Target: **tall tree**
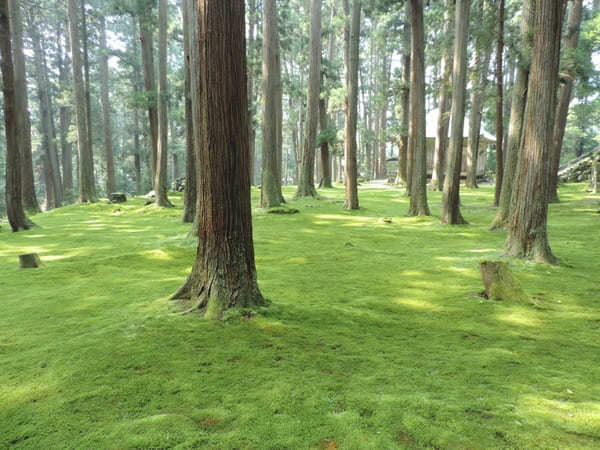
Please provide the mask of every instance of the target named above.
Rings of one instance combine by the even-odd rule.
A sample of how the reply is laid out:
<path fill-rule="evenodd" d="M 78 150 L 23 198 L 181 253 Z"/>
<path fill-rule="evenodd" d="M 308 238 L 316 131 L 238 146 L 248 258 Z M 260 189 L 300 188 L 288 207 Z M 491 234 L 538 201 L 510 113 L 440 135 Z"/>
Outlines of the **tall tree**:
<path fill-rule="evenodd" d="M 279 58 L 278 14 L 275 0 L 263 0 L 262 73 L 262 170 L 261 208 L 269 208 L 280 205 L 282 197 L 281 186 L 281 174 L 280 161 L 278 157 L 279 149 L 280 129 L 278 113 L 278 109 L 281 102 L 281 68 L 277 62 Z"/>
<path fill-rule="evenodd" d="M 549 168 L 549 183 L 548 198 L 550 202 L 558 202 L 558 173 L 569 108 L 571 102 L 574 83 L 577 73 L 576 57 L 575 53 L 578 46 L 582 17 L 583 5 L 583 0 L 574 0 L 571 4 L 567 27 L 567 32 L 564 45 L 565 55 L 564 69 L 565 73 L 564 82 L 560 91 L 558 107 L 553 134 L 553 150 L 551 157 Z"/>
<path fill-rule="evenodd" d="M 22 25 L 20 0 L 8 0 L 9 9 L 15 77 L 15 102 L 16 112 L 15 116 L 17 137 L 21 159 L 21 176 L 23 205 L 24 209 L 31 213 L 35 213 L 40 211 L 35 191 L 32 159 L 31 126 L 28 99 L 25 60 L 23 49 L 23 29 Z"/>
<path fill-rule="evenodd" d="M 8 218 L 12 231 L 27 230 L 30 226 L 26 218 L 22 203 L 21 158 L 18 141 L 17 127 L 14 126 L 15 115 L 18 111 L 16 105 L 15 74 L 14 70 L 8 4 L 7 0 L 0 0 L 0 69 L 2 73 L 4 104 L 4 115 L 6 142 L 6 187 L 5 192 Z"/>
<path fill-rule="evenodd" d="M 320 82 L 321 74 L 321 60 L 322 44 L 321 40 L 322 0 L 312 0 L 310 11 L 310 35 L 309 74 L 307 98 L 306 127 L 300 172 L 300 176 L 297 190 L 296 197 L 300 197 L 309 196 L 313 197 L 317 195 L 314 183 L 315 148 L 319 115 Z"/>
<path fill-rule="evenodd" d="M 528 87 L 528 96 L 523 129 L 523 154 L 514 186 L 512 203 L 513 207 L 508 224 L 508 233 L 505 246 L 507 255 L 515 257 L 530 257 L 537 262 L 555 264 L 556 259 L 550 248 L 547 235 L 548 189 L 548 161 L 552 153 L 552 132 L 554 123 L 556 102 L 556 91 L 559 67 L 560 43 L 564 0 L 537 0 L 534 16 L 534 32 L 531 69 Z"/>
<path fill-rule="evenodd" d="M 200 78 L 200 103 L 193 106 L 202 109 L 201 134 L 202 140 L 198 153 L 198 163 L 203 176 L 199 179 L 200 199 L 197 215 L 203 219 L 198 221 L 199 247 L 192 272 L 184 286 L 174 295 L 175 299 L 189 300 L 194 303 L 192 310 L 201 310 L 206 318 L 220 318 L 224 311 L 233 307 L 248 307 L 265 304 L 258 287 L 255 266 L 251 214 L 249 169 L 250 158 L 247 98 L 246 53 L 244 31 L 244 0 L 198 0 L 199 66 L 195 76 Z"/>
<path fill-rule="evenodd" d="M 467 58 L 467 42 L 471 0 L 457 0 L 455 18 L 455 37 L 453 63 L 453 80 L 451 126 L 451 133 L 448 156 L 446 175 L 444 186 L 442 204 L 442 222 L 453 225 L 466 223 L 460 211 L 460 200 L 459 195 L 462 160 L 464 119 L 465 109 Z"/>
<path fill-rule="evenodd" d="M 411 190 L 412 168 L 412 163 L 408 148 L 408 141 L 410 114 L 410 85 L 411 63 L 411 1 L 405 2 L 405 18 L 402 37 L 403 49 L 402 79 L 401 102 L 402 115 L 401 116 L 401 127 L 399 147 L 399 157 L 397 181 L 406 183 L 406 193 L 410 194 Z"/>
<path fill-rule="evenodd" d="M 359 63 L 361 0 L 353 0 L 351 12 L 349 0 L 344 0 L 344 11 L 346 18 L 344 33 L 344 48 L 346 96 L 344 109 L 345 113 L 345 209 L 359 209 L 359 203 L 357 183 L 357 133 L 358 99 L 358 77 Z"/>
<path fill-rule="evenodd" d="M 116 188 L 112 138 L 111 115 L 111 108 L 109 92 L 108 50 L 106 40 L 106 21 L 104 13 L 104 0 L 102 0 L 100 5 L 101 11 L 99 16 L 100 40 L 100 62 L 101 84 L 101 98 L 105 153 L 106 165 L 106 185 L 107 195 L 115 192 Z"/>
<path fill-rule="evenodd" d="M 91 89 L 89 55 L 88 46 L 89 40 L 87 23 L 86 0 L 81 0 L 80 6 L 81 10 L 81 37 L 83 57 L 84 89 L 85 95 L 86 113 L 87 141 L 92 153 L 93 153 L 93 142 L 92 119 L 91 96 Z"/>
<path fill-rule="evenodd" d="M 504 16 L 505 4 L 504 0 L 499 0 L 498 11 L 498 33 L 496 55 L 497 98 L 496 101 L 496 180 L 494 202 L 494 206 L 498 206 L 499 204 L 504 174 L 504 158 L 503 139 L 504 135 L 503 114 L 503 97 L 504 93 L 503 82 L 503 64 L 504 42 Z"/>
<path fill-rule="evenodd" d="M 73 80 L 76 122 L 77 126 L 77 136 L 79 163 L 79 201 L 83 203 L 96 201 L 96 192 L 94 178 L 94 172 L 92 148 L 89 141 L 84 84 L 82 73 L 82 67 L 80 43 L 79 38 L 79 24 L 78 11 L 76 0 L 67 0 L 67 11 L 69 27 Z"/>
<path fill-rule="evenodd" d="M 159 0 L 159 35 L 158 58 L 158 71 L 159 75 L 158 92 L 158 138 L 157 161 L 156 171 L 154 181 L 156 205 L 160 207 L 173 207 L 167 196 L 167 183 L 168 141 L 169 125 L 167 111 L 168 90 L 167 81 L 167 0 Z"/>
<path fill-rule="evenodd" d="M 410 115 L 408 152 L 412 159 L 412 176 L 409 215 L 413 216 L 430 215 L 427 199 L 427 159 L 425 138 L 426 132 L 425 115 L 425 70 L 423 0 L 411 0 L 411 28 L 412 32 L 411 47 L 410 105 Z"/>
<path fill-rule="evenodd" d="M 434 161 L 431 186 L 433 191 L 442 191 L 445 177 L 446 161 L 446 157 L 448 146 L 448 136 L 450 119 L 453 55 L 452 48 L 452 38 L 445 41 L 441 64 L 441 77 L 439 97 L 439 112 L 435 144 Z M 455 0 L 447 0 L 444 15 L 444 21 L 443 36 L 452 37 L 453 16 Z"/>
<path fill-rule="evenodd" d="M 72 119 L 72 107 L 69 101 L 64 98 L 60 103 L 59 112 L 60 141 L 61 147 L 61 157 L 63 181 L 64 199 L 70 202 L 73 200 L 73 155 L 72 144 L 68 137 L 69 132 Z M 70 63 L 66 54 L 68 45 L 63 38 L 64 34 L 63 24 L 60 24 L 58 29 L 57 38 L 57 44 L 56 61 L 59 72 L 59 85 L 61 96 L 65 97 L 70 90 L 69 86 L 73 84 L 69 75 L 70 70 Z"/>

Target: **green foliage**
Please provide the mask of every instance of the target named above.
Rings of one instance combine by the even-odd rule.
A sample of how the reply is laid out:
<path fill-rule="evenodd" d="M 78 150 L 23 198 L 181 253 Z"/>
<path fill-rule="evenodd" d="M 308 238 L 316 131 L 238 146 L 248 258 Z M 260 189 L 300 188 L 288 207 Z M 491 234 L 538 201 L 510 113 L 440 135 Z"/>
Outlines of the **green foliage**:
<path fill-rule="evenodd" d="M 472 226 L 456 228 L 440 225 L 438 218 L 406 218 L 408 200 L 396 190 L 361 190 L 361 211 L 342 211 L 343 190 L 339 185 L 320 200 L 289 201 L 301 214 L 280 216 L 255 212 L 254 227 L 257 264 L 261 291 L 273 303 L 265 310 L 233 311 L 224 322 L 206 322 L 193 315 L 180 316 L 166 298 L 184 282 L 196 254 L 196 241 L 187 237 L 189 226 L 180 223 L 182 198 L 171 195 L 178 208 L 160 211 L 136 198 L 120 206 L 101 204 L 68 207 L 34 217 L 41 228 L 17 234 L 0 231 L 0 447 L 43 448 L 315 448 L 328 445 L 343 448 L 594 448 L 600 438 L 596 419 L 600 413 L 600 380 L 598 290 L 599 198 L 591 199 L 581 184 L 561 187 L 561 203 L 550 207 L 549 231 L 552 247 L 562 260 L 557 268 L 516 261 L 509 264 L 529 295 L 536 298 L 541 308 L 483 300 L 476 295 L 483 289 L 478 266 L 480 259 L 500 259 L 505 235 L 486 231 L 493 216 L 491 187 L 462 191 L 463 212 Z M 38 252 L 46 267 L 25 273 L 18 268 L 17 254 Z M 439 205 L 440 193 L 431 193 L 431 205 Z M 392 223 L 377 223 L 381 217 L 392 218 Z M 254 190 L 252 202 L 257 206 L 259 192 Z M 288 199 L 295 190 L 286 188 Z"/>

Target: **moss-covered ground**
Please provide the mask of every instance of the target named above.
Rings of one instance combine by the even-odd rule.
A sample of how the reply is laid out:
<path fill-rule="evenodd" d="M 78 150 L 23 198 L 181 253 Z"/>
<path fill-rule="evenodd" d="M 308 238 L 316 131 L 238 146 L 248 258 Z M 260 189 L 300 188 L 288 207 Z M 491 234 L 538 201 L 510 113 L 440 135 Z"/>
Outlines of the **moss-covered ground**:
<path fill-rule="evenodd" d="M 502 303 L 483 299 L 478 263 L 484 259 L 501 259 L 505 234 L 486 231 L 494 215 L 491 187 L 462 191 L 463 214 L 472 224 L 455 228 L 439 224 L 440 194 L 430 194 L 433 218 L 405 218 L 409 201 L 396 190 L 361 190 L 361 211 L 342 211 L 343 188 L 323 190 L 321 200 L 289 201 L 299 215 L 268 214 L 254 209 L 255 242 L 260 288 L 272 304 L 250 318 L 232 315 L 222 322 L 200 320 L 196 315 L 180 315 L 167 298 L 182 284 L 194 261 L 196 241 L 187 237 L 189 226 L 180 223 L 182 199 L 175 196 L 176 209 L 158 210 L 137 198 L 121 206 L 102 204 L 66 207 L 34 218 L 40 228 L 16 234 L 0 231 L 0 448 L 73 449 L 101 448 L 334 449 L 453 448 L 600 448 L 600 213 L 600 197 L 586 194 L 581 184 L 561 188 L 562 203 L 551 206 L 549 232 L 552 248 L 561 261 L 558 268 L 510 260 L 512 270 L 536 305 Z M 17 254 L 39 252 L 45 267 L 38 270 L 19 270 Z"/>

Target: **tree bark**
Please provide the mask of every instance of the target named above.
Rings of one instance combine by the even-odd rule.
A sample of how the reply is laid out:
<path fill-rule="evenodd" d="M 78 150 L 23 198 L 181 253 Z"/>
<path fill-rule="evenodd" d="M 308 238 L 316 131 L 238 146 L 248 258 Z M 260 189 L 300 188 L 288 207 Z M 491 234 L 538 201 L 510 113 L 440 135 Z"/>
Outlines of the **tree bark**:
<path fill-rule="evenodd" d="M 345 100 L 345 201 L 344 208 L 349 209 L 359 209 L 359 202 L 357 186 L 358 182 L 357 159 L 357 142 L 358 90 L 359 50 L 361 6 L 361 0 L 353 0 L 351 11 L 349 0 L 344 0 L 345 23 L 344 38 L 344 56 L 346 70 L 345 81 L 347 94 Z"/>
<path fill-rule="evenodd" d="M 13 232 L 30 229 L 30 225 L 25 215 L 22 199 L 22 186 L 21 175 L 22 171 L 21 158 L 17 129 L 14 125 L 17 112 L 15 80 L 15 73 L 13 65 L 13 59 L 8 4 L 7 0 L 0 0 L 0 69 L 2 73 L 4 104 L 4 113 L 6 148 L 6 186 L 5 190 L 8 220 Z"/>
<path fill-rule="evenodd" d="M 330 188 L 332 187 L 331 174 L 331 169 L 329 145 L 328 141 L 322 141 L 320 148 L 321 164 L 322 176 L 320 182 L 319 187 Z M 320 99 L 320 128 L 322 132 L 328 129 L 327 103 L 325 99 Z"/>
<path fill-rule="evenodd" d="M 23 205 L 24 209 L 30 213 L 40 212 L 40 208 L 37 200 L 35 191 L 32 158 L 31 129 L 26 76 L 25 59 L 23 51 L 23 34 L 20 5 L 20 0 L 8 0 L 9 9 L 15 77 L 15 104 L 16 110 L 15 119 L 17 138 L 21 160 L 21 176 Z"/>
<path fill-rule="evenodd" d="M 140 133 L 139 112 L 137 107 L 133 107 L 134 123 L 134 164 L 136 188 L 136 194 L 141 195 L 142 193 L 142 174 L 140 150 Z M 138 95 L 141 89 L 140 84 L 141 86 L 139 71 L 139 60 L 138 41 L 134 38 L 132 39 L 133 47 L 133 80 L 132 80 L 134 95 Z M 137 24 L 134 16 L 132 16 L 131 21 L 132 37 L 137 35 Z M 190 91 L 187 88 L 186 93 Z"/>
<path fill-rule="evenodd" d="M 72 109 L 71 104 L 61 103 L 59 110 L 60 136 L 61 150 L 61 158 L 63 181 L 64 201 L 73 202 L 73 155 L 72 143 L 68 140 L 68 136 L 72 118 Z M 63 52 L 68 45 L 68 42 L 63 48 L 62 33 L 62 28 L 61 26 L 58 36 L 57 64 L 59 69 L 59 83 L 62 96 L 67 91 L 72 83 L 69 75 L 70 69 L 70 64 L 67 57 Z"/>
<path fill-rule="evenodd" d="M 442 191 L 445 177 L 446 161 L 446 156 L 448 149 L 448 137 L 450 118 L 452 83 L 452 70 L 453 62 L 452 39 L 448 39 L 443 54 L 441 64 L 441 78 L 439 98 L 439 114 L 435 144 L 434 161 L 431 185 L 433 191 Z M 455 0 L 447 0 L 444 16 L 444 23 L 443 36 L 451 36 L 453 32 L 452 27 Z"/>
<path fill-rule="evenodd" d="M 455 25 L 455 38 L 453 62 L 453 81 L 452 102 L 451 129 L 446 176 L 444 183 L 442 206 L 442 222 L 452 225 L 466 224 L 460 210 L 460 200 L 459 196 L 463 143 L 463 135 L 465 108 L 467 62 L 467 43 L 470 9 L 471 4 L 470 0 L 457 0 L 456 4 Z"/>
<path fill-rule="evenodd" d="M 262 24 L 263 28 L 262 45 L 262 162 L 261 208 L 268 208 L 280 206 L 282 197 L 280 175 L 280 166 L 278 157 L 279 149 L 279 127 L 278 106 L 281 102 L 281 76 L 280 67 L 277 63 L 279 55 L 278 20 L 277 8 L 275 0 L 263 0 L 263 17 Z"/>
<path fill-rule="evenodd" d="M 529 77 L 530 63 L 529 50 L 531 46 L 531 37 L 533 33 L 533 16 L 536 0 L 524 0 L 520 31 L 520 52 L 516 79 L 513 88 L 512 101 L 506 150 L 506 159 L 502 186 L 497 213 L 490 228 L 496 230 L 504 228 L 510 214 L 511 200 L 515 178 L 522 151 L 522 138 L 523 123 L 527 98 L 527 88 Z"/>
<path fill-rule="evenodd" d="M 167 79 L 167 0 L 159 0 L 159 35 L 158 58 L 159 83 L 158 86 L 158 136 L 157 165 L 154 183 L 156 207 L 174 207 L 167 197 L 168 161 L 168 139 L 169 129 L 167 105 L 168 92 Z"/>
<path fill-rule="evenodd" d="M 574 0 L 570 10 L 565 41 L 565 48 L 566 60 L 565 69 L 567 76 L 560 92 L 555 124 L 553 134 L 553 151 L 551 155 L 551 159 L 549 173 L 549 183 L 548 200 L 551 202 L 558 202 L 558 173 L 569 108 L 571 102 L 574 83 L 577 73 L 576 60 L 575 53 L 578 46 L 583 7 L 583 0 Z"/>
<path fill-rule="evenodd" d="M 503 140 L 504 136 L 503 115 L 503 97 L 504 93 L 503 82 L 503 63 L 504 41 L 504 12 L 505 4 L 504 0 L 499 0 L 498 13 L 498 35 L 496 57 L 497 96 L 496 104 L 496 180 L 494 202 L 494 206 L 498 206 L 499 204 L 504 175 L 504 167 Z"/>
<path fill-rule="evenodd" d="M 381 122 L 379 130 L 380 134 L 379 143 L 379 160 L 378 171 L 379 173 L 378 178 L 387 178 L 387 114 L 389 103 L 389 87 L 391 64 L 391 56 L 386 55 L 384 54 L 382 61 L 382 66 L 381 70 L 382 76 L 382 85 L 381 87 L 383 95 L 383 99 L 380 112 L 380 118 Z"/>
<path fill-rule="evenodd" d="M 86 4 L 86 0 L 81 0 L 81 28 L 82 34 L 81 39 L 83 46 L 83 63 L 85 88 L 84 86 L 85 94 L 86 113 L 87 141 L 91 152 L 93 155 L 93 143 L 92 120 L 91 98 L 90 85 L 90 72 L 89 63 L 88 40 L 87 21 Z"/>
<path fill-rule="evenodd" d="M 257 19 L 259 14 L 257 4 L 257 0 L 248 0 L 248 42 L 247 49 L 250 61 L 248 68 L 248 77 L 249 113 L 249 135 L 250 145 L 251 163 L 249 168 L 251 184 L 255 184 L 255 175 L 256 145 L 255 114 L 254 104 L 256 99 L 254 88 L 254 71 L 252 67 L 252 61 L 255 56 Z"/>
<path fill-rule="evenodd" d="M 88 131 L 84 83 L 81 68 L 81 55 L 79 37 L 79 26 L 78 9 L 76 4 L 76 0 L 67 0 L 67 6 L 70 38 L 71 52 L 76 119 L 77 127 L 78 154 L 79 160 L 79 201 L 83 203 L 96 201 L 96 192 L 94 178 L 93 156 L 91 146 L 88 140 Z"/>
<path fill-rule="evenodd" d="M 306 196 L 315 197 L 317 194 L 314 184 L 315 150 L 319 112 L 320 87 L 321 65 L 321 54 L 322 44 L 321 40 L 322 0 L 312 0 L 310 11 L 311 18 L 310 31 L 309 77 L 308 84 L 306 122 L 306 132 L 302 157 L 300 176 L 296 197 L 304 197 Z"/>
<path fill-rule="evenodd" d="M 115 174 L 112 140 L 111 117 L 110 108 L 109 85 L 108 52 L 106 41 L 106 22 L 104 14 L 102 12 L 99 17 L 100 25 L 100 61 L 101 83 L 101 97 L 105 152 L 106 166 L 106 176 L 107 174 L 106 184 L 107 196 L 116 191 Z M 104 3 L 102 0 L 100 8 L 104 9 Z"/>
<path fill-rule="evenodd" d="M 530 257 L 537 262 L 555 264 L 556 260 L 548 244 L 547 229 L 548 162 L 552 152 L 552 127 L 554 123 L 556 102 L 556 90 L 558 78 L 563 0 L 537 0 L 534 15 L 534 32 L 531 69 L 528 87 L 528 96 L 523 129 L 523 153 L 518 175 L 514 186 L 512 203 L 514 207 L 508 222 L 508 234 L 505 247 L 507 255 L 515 257 Z"/>
<path fill-rule="evenodd" d="M 198 154 L 198 162 L 203 175 L 199 180 L 201 194 L 197 216 L 202 218 L 198 223 L 199 245 L 195 263 L 190 276 L 182 288 L 174 295 L 174 299 L 187 299 L 194 303 L 192 310 L 200 310 L 206 318 L 220 318 L 225 310 L 234 307 L 252 307 L 265 304 L 258 287 L 253 248 L 249 174 L 250 154 L 249 142 L 246 55 L 244 31 L 244 1 L 198 0 L 199 70 L 195 76 L 201 76 L 200 103 L 193 107 L 202 109 L 201 133 L 202 139 Z"/>
<path fill-rule="evenodd" d="M 410 195 L 412 187 L 411 183 L 413 171 L 413 159 L 409 151 L 408 141 L 410 116 L 410 85 L 411 63 L 411 2 L 407 1 L 405 6 L 406 10 L 406 16 L 403 33 L 403 48 L 402 87 L 401 100 L 402 110 L 400 140 L 399 151 L 399 165 L 398 169 L 399 177 L 405 182 L 407 195 Z"/>

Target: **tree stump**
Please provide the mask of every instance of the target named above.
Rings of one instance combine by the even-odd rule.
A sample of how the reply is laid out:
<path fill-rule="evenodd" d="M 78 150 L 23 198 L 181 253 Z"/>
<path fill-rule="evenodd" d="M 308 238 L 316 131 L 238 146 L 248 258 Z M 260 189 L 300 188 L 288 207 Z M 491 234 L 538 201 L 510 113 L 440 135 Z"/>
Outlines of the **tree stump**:
<path fill-rule="evenodd" d="M 501 301 L 520 302 L 529 302 L 529 298 L 523 289 L 520 283 L 513 275 L 508 264 L 500 261 L 484 261 L 480 263 L 480 269 L 485 290 L 484 295 L 489 299 Z"/>
<path fill-rule="evenodd" d="M 116 192 L 118 193 L 113 193 L 109 194 L 109 203 L 123 203 L 127 202 L 127 198 L 125 194 L 124 193 L 120 193 Z"/>
<path fill-rule="evenodd" d="M 39 254 L 25 254 L 23 255 L 19 255 L 19 258 L 20 268 L 24 269 L 29 268 L 37 268 L 41 266 L 41 261 L 38 255 Z"/>

